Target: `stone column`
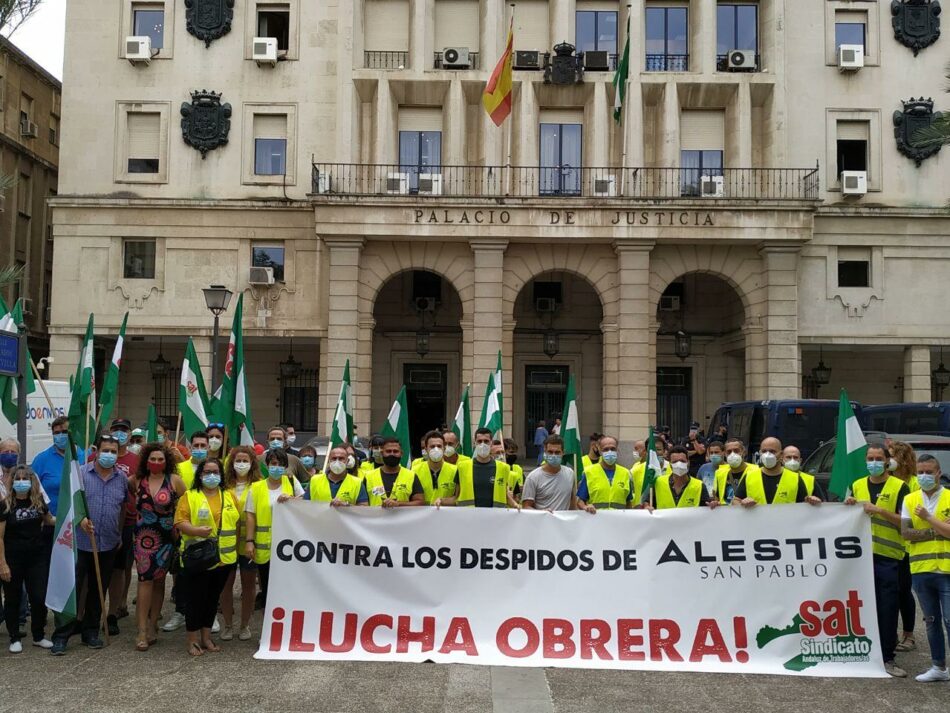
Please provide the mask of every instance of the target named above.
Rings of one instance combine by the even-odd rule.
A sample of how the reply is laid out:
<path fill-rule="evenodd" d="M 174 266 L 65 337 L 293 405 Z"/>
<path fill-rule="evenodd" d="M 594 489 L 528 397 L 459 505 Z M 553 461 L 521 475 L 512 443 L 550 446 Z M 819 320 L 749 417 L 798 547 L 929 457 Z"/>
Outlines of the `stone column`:
<path fill-rule="evenodd" d="M 410 4 L 409 65 L 415 73 L 420 73 L 433 67 L 434 14 L 435 14 L 434 0 L 411 0 Z"/>
<path fill-rule="evenodd" d="M 472 328 L 472 397 L 471 404 L 473 420 L 477 420 L 482 408 L 486 380 L 497 364 L 497 355 L 500 349 L 503 355 L 503 390 L 509 403 L 511 398 L 510 385 L 511 362 L 510 340 L 506 364 L 504 351 L 503 296 L 504 253 L 507 247 L 507 240 L 481 240 L 470 243 L 474 256 L 475 283 Z M 510 404 L 505 403 L 506 412 L 510 409 Z"/>
<path fill-rule="evenodd" d="M 474 319 L 471 317 L 461 319 L 460 326 L 462 333 L 461 372 L 460 377 L 463 389 L 466 384 L 472 384 L 474 388 Z"/>
<path fill-rule="evenodd" d="M 663 127 L 662 138 L 662 145 L 657 148 L 657 156 L 661 166 L 669 168 L 680 166 L 680 108 L 676 82 L 667 82 L 664 88 L 664 102 L 662 108 L 661 126 Z M 676 191 L 680 190 L 677 181 Z"/>
<path fill-rule="evenodd" d="M 377 86 L 374 117 L 375 121 L 374 144 L 373 149 L 374 163 L 381 164 L 393 164 L 398 162 L 398 151 L 396 143 L 396 111 L 394 107 L 389 80 L 381 79 Z"/>
<path fill-rule="evenodd" d="M 903 402 L 929 402 L 932 396 L 931 379 L 931 355 L 929 346 L 914 345 L 906 347 L 904 351 Z"/>
<path fill-rule="evenodd" d="M 59 380 L 66 381 L 75 374 L 82 348 L 83 334 L 55 334 L 50 336 L 50 355 L 52 362 L 48 367 L 48 378 L 52 380 Z"/>
<path fill-rule="evenodd" d="M 760 400 L 768 397 L 766 353 L 765 318 L 757 315 L 749 316 L 741 330 L 745 336 L 745 400 Z"/>
<path fill-rule="evenodd" d="M 799 398 L 801 390 L 801 368 L 798 338 L 798 265 L 800 250 L 799 246 L 765 246 L 760 251 L 765 270 L 767 295 L 764 342 L 765 392 L 762 398 Z"/>
<path fill-rule="evenodd" d="M 207 387 L 209 396 L 212 394 L 215 388 L 211 381 L 213 344 L 213 337 L 210 336 L 206 337 L 194 336 L 192 338 L 195 350 L 202 372 L 202 376 Z M 228 343 L 229 337 L 226 335 L 219 335 L 219 340 L 218 357 L 220 366 L 219 373 L 219 379 L 223 378 L 225 358 L 228 348 Z"/>
<path fill-rule="evenodd" d="M 698 6 L 698 17 L 689 19 L 689 26 L 695 30 L 690 32 L 690 42 L 689 71 L 696 72 L 711 73 L 715 71 L 716 51 L 717 0 L 699 0 L 693 3 L 693 7 Z"/>
<path fill-rule="evenodd" d="M 467 130 L 467 114 L 465 100 L 461 80 L 457 78 L 450 83 L 446 102 L 444 106 L 443 143 L 443 160 L 445 165 L 454 166 L 462 166 L 467 164 L 465 153 L 465 141 Z M 453 176 L 448 176 L 448 180 L 452 180 Z M 455 175 L 456 180 L 462 177 Z"/>
<path fill-rule="evenodd" d="M 651 385 L 655 382 L 656 344 L 653 310 L 650 300 L 649 282 L 650 254 L 653 248 L 653 243 L 614 243 L 618 259 L 619 298 L 617 324 L 616 359 L 613 364 L 607 363 L 607 353 L 612 351 L 611 340 L 605 332 L 604 347 L 605 371 L 616 368 L 616 406 L 607 413 L 615 412 L 616 435 L 627 444 L 636 439 L 645 437 L 655 408 L 655 392 Z M 605 375 L 605 389 L 608 382 Z"/>
<path fill-rule="evenodd" d="M 550 46 L 545 51 L 553 51 L 553 46 L 563 42 L 573 43 L 575 38 L 574 27 L 574 20 L 575 0 L 552 0 L 549 5 L 550 35 Z"/>
<path fill-rule="evenodd" d="M 620 428 L 620 409 L 619 405 L 620 391 L 618 382 L 619 346 L 619 331 L 617 321 L 605 319 L 600 325 L 603 336 L 603 363 L 602 384 L 603 426 L 604 432 L 610 434 L 617 434 Z"/>

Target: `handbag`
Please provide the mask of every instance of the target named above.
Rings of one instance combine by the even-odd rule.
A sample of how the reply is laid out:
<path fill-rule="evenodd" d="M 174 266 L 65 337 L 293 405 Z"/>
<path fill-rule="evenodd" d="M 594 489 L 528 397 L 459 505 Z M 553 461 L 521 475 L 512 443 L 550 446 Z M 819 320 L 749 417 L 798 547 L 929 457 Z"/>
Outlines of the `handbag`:
<path fill-rule="evenodd" d="M 190 573 L 204 572 L 219 564 L 220 558 L 217 538 L 210 538 L 190 543 L 183 551 L 181 557 L 183 570 Z"/>

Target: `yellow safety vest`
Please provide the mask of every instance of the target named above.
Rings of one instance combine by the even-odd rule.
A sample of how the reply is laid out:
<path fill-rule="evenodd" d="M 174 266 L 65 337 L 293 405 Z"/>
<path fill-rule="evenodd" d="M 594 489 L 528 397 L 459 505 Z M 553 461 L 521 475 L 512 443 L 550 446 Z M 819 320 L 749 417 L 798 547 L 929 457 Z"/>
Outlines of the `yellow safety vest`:
<path fill-rule="evenodd" d="M 510 467 L 508 486 L 513 493 L 516 488 L 523 488 L 524 482 L 524 475 L 522 466 L 516 464 L 508 466 Z"/>
<path fill-rule="evenodd" d="M 732 473 L 731 467 L 724 463 L 717 467 L 716 474 L 716 482 L 717 494 L 721 503 L 726 504 L 725 500 L 726 488 L 731 477 L 733 481 L 734 487 L 747 475 L 754 472 L 761 475 L 761 470 L 758 465 L 746 463 L 743 471 L 738 477 Z"/>
<path fill-rule="evenodd" d="M 906 552 L 905 545 L 900 532 L 900 527 L 880 516 L 871 515 L 872 547 L 873 553 L 895 559 L 902 560 Z M 897 500 L 899 492 L 904 483 L 898 478 L 889 475 L 874 504 L 891 513 L 897 513 Z M 864 477 L 854 482 L 851 487 L 854 498 L 860 502 L 870 502 L 869 477 Z"/>
<path fill-rule="evenodd" d="M 240 516 L 238 534 L 238 543 L 239 551 L 242 555 L 244 551 L 246 527 L 246 512 L 245 514 L 246 503 L 251 491 L 253 483 L 248 482 L 240 496 L 237 496 L 236 488 L 228 489 L 238 506 Z"/>
<path fill-rule="evenodd" d="M 950 539 L 935 532 L 934 539 L 922 541 L 907 541 L 911 573 L 918 574 L 929 572 L 937 572 L 950 575 Z M 930 524 L 916 515 L 915 510 L 918 505 L 923 506 L 924 500 L 924 494 L 922 490 L 917 490 L 905 497 L 904 502 L 911 515 L 911 528 L 916 529 L 931 529 Z M 943 487 L 935 511 L 936 517 L 944 521 L 950 518 L 950 489 Z"/>
<path fill-rule="evenodd" d="M 612 481 L 608 479 L 606 472 L 601 464 L 594 464 L 583 473 L 586 478 L 588 493 L 588 503 L 599 509 L 626 509 L 631 491 L 634 486 L 630 471 L 620 466 L 615 466 L 614 475 Z"/>
<path fill-rule="evenodd" d="M 271 506 L 267 479 L 263 479 L 252 484 L 250 496 L 253 500 L 255 507 L 255 554 L 254 559 L 257 564 L 264 564 L 270 561 L 273 513 Z M 288 496 L 293 497 L 294 489 L 290 479 L 286 475 L 281 478 L 281 491 Z"/>
<path fill-rule="evenodd" d="M 429 461 L 425 461 L 418 464 L 412 469 L 420 483 L 424 493 L 426 505 L 431 504 L 435 498 L 447 496 L 441 491 L 441 485 L 444 478 L 450 478 L 453 484 L 453 489 L 448 496 L 454 495 L 454 482 L 456 466 L 443 461 L 442 465 L 439 471 L 437 482 L 433 482 Z"/>
<path fill-rule="evenodd" d="M 654 483 L 656 504 L 656 509 L 667 509 L 691 507 L 699 506 L 702 493 L 705 486 L 701 480 L 691 477 L 682 492 L 678 502 L 675 500 L 668 476 L 657 479 Z"/>
<path fill-rule="evenodd" d="M 813 475 L 806 472 L 799 472 L 800 477 L 804 483 L 806 488 L 806 492 L 808 496 L 812 496 L 814 493 L 815 478 Z"/>
<path fill-rule="evenodd" d="M 191 460 L 186 460 L 176 464 L 177 471 L 185 486 L 186 490 L 190 491 L 193 487 L 195 476 L 195 468 Z"/>
<path fill-rule="evenodd" d="M 211 517 L 212 538 L 217 536 L 220 565 L 227 565 L 237 563 L 237 544 L 238 526 L 241 518 L 241 514 L 232 492 L 221 489 L 220 494 L 222 507 L 220 529 L 217 522 Z M 190 524 L 197 526 L 203 526 L 198 520 L 198 512 L 204 507 L 211 511 L 210 503 L 202 490 L 191 489 L 186 492 L 190 513 Z M 181 546 L 183 552 L 188 544 L 198 538 L 182 533 Z"/>
<path fill-rule="evenodd" d="M 358 477 L 363 478 L 369 473 L 379 467 L 372 459 L 370 459 L 361 463 L 358 472 Z"/>
<path fill-rule="evenodd" d="M 582 471 L 585 471 L 593 465 L 594 463 L 590 457 L 590 456 L 586 454 L 582 456 Z M 578 480 L 581 474 L 577 474 Z"/>
<path fill-rule="evenodd" d="M 791 504 L 796 502 L 799 482 L 799 474 L 784 468 L 779 483 L 771 504 Z M 755 471 L 747 470 L 743 478 L 746 483 L 746 490 L 747 496 L 753 498 L 757 503 L 765 505 L 769 504 L 766 499 L 763 480 L 764 477 L 775 477 L 764 475 L 758 467 Z"/>
<path fill-rule="evenodd" d="M 355 505 L 359 496 L 363 481 L 354 475 L 345 474 L 335 497 L 340 501 Z M 328 476 L 322 473 L 311 478 L 309 484 L 310 500 L 316 502 L 329 502 L 333 500 Z"/>
<path fill-rule="evenodd" d="M 458 466 L 459 495 L 456 505 L 460 507 L 474 507 L 475 501 L 473 478 L 474 461 L 470 459 Z M 493 495 L 493 508 L 508 508 L 507 494 L 510 475 L 510 469 L 507 464 L 500 461 L 494 461 L 496 466 Z"/>
<path fill-rule="evenodd" d="M 386 494 L 380 468 L 376 468 L 366 476 L 366 485 L 370 506 L 381 506 L 384 499 L 390 498 L 402 502 L 409 502 L 412 492 L 413 484 L 417 477 L 414 472 L 404 467 L 400 467 L 400 471 L 395 480 L 391 493 Z"/>

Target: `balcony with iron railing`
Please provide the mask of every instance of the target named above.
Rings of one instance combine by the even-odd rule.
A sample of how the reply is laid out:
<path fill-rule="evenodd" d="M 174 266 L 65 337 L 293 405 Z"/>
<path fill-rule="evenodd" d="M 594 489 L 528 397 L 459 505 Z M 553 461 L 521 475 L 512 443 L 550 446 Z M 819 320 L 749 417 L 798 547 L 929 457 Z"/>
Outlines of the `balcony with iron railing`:
<path fill-rule="evenodd" d="M 611 200 L 639 199 L 650 200 L 815 201 L 819 199 L 819 171 L 817 166 L 809 168 L 734 168 L 718 169 L 631 167 L 581 167 L 561 166 L 545 167 L 505 166 L 410 166 L 395 164 L 350 164 L 314 162 L 312 166 L 312 193 L 314 197 L 403 197 L 436 198 L 441 197 L 485 199 L 512 198 L 583 198 Z"/>
<path fill-rule="evenodd" d="M 646 71 L 651 72 L 685 72 L 689 71 L 689 54 L 646 54 Z"/>
<path fill-rule="evenodd" d="M 400 70 L 409 68 L 409 51 L 373 50 L 366 50 L 364 53 L 364 68 L 369 69 Z"/>

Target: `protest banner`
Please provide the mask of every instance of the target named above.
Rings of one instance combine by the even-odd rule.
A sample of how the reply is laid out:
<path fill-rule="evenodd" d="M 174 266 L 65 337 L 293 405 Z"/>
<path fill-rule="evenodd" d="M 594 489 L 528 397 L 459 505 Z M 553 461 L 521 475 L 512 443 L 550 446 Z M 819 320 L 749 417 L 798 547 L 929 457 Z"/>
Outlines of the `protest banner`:
<path fill-rule="evenodd" d="M 885 676 L 878 637 L 868 519 L 861 508 L 832 504 L 709 509 L 694 508 L 659 511 L 602 511 L 596 514 L 453 508 L 350 508 L 335 510 L 324 504 L 296 501 L 276 505 L 270 583 L 259 658 L 460 663 L 474 664 L 869 677 Z"/>

